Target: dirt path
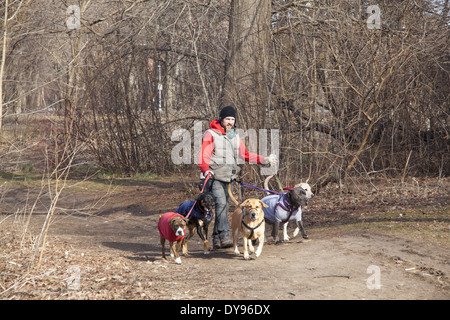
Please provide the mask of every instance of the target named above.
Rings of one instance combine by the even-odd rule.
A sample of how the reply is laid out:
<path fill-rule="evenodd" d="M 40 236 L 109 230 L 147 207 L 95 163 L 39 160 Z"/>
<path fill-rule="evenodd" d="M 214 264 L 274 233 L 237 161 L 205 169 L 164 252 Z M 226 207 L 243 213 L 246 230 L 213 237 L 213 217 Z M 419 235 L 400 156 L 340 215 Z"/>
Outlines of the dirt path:
<path fill-rule="evenodd" d="M 19 288 L 14 288 L 3 294 L 4 298 L 15 299 L 240 299 L 450 299 L 450 249 L 447 238 L 443 243 L 430 242 L 372 229 L 356 226 L 348 228 L 332 223 L 319 222 L 326 216 L 324 207 L 320 206 L 320 197 L 314 198 L 317 203 L 306 210 L 305 221 L 310 240 L 305 241 L 298 237 L 276 246 L 270 240 L 264 247 L 262 255 L 257 259 L 246 261 L 240 256 L 235 256 L 230 248 L 216 251 L 204 256 L 198 236 L 194 237 L 190 244 L 191 255 L 182 259 L 182 265 L 177 265 L 171 260 L 161 260 L 159 237 L 156 227 L 160 209 L 174 210 L 187 196 L 182 187 L 178 187 L 174 193 L 174 184 L 158 182 L 141 185 L 123 186 L 109 198 L 107 203 L 92 214 L 76 213 L 58 214 L 50 228 L 50 237 L 39 274 Z M 31 221 L 33 233 L 41 229 L 45 214 L 35 214 Z M 72 198 L 68 197 L 61 199 L 67 213 L 80 205 Z M 80 281 L 72 290 L 68 290 L 68 278 L 73 270 L 77 270 L 75 277 Z M 77 198 L 84 194 L 84 201 L 96 198 L 95 192 L 76 190 Z M 368 208 L 356 207 L 340 216 L 347 217 Z M 448 196 L 436 200 L 442 207 L 442 201 L 448 215 Z M 448 216 L 442 222 L 448 230 Z M 10 257 L 8 268 L 12 268 L 14 260 Z M 8 196 L 4 196 L 4 203 L 8 204 Z M 337 220 L 334 215 L 328 221 Z M 432 200 L 428 205 L 437 205 Z M 6 222 L 1 225 L 6 229 Z M 332 213 L 337 214 L 337 208 Z"/>
<path fill-rule="evenodd" d="M 192 241 L 190 257 L 182 257 L 182 266 L 161 259 L 159 238 L 156 230 L 151 231 L 157 223 L 157 216 L 147 218 L 123 216 L 117 216 L 113 219 L 98 218 L 78 219 L 71 218 L 72 235 L 64 226 L 57 229 L 64 234 L 54 235 L 72 247 L 84 248 L 85 255 L 93 256 L 104 255 L 120 257 L 141 285 L 146 297 L 169 299 L 450 299 L 448 284 L 441 277 L 450 274 L 449 262 L 450 252 L 442 248 L 391 236 L 366 232 L 353 232 L 333 235 L 330 231 L 310 231 L 310 241 L 295 239 L 281 245 L 267 244 L 260 258 L 247 261 L 233 254 L 231 249 L 219 250 L 204 256 L 200 241 Z M 379 289 L 368 289 L 367 280 L 373 273 L 368 271 L 369 266 L 376 266 L 380 269 Z M 105 273 L 95 276 L 100 279 L 106 277 L 112 279 L 114 275 Z M 72 229 L 78 223 L 79 229 Z M 371 284 L 376 285 L 375 279 Z"/>

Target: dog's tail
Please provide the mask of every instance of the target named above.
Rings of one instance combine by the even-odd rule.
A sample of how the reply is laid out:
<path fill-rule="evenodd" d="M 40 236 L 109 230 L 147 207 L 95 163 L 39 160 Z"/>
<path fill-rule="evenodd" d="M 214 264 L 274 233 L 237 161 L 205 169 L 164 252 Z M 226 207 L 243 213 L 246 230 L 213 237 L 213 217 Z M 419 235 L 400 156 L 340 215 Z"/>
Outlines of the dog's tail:
<path fill-rule="evenodd" d="M 264 182 L 264 186 L 266 190 L 270 190 L 269 187 L 269 182 L 272 177 L 274 177 L 274 175 L 271 175 L 267 177 Z M 280 180 L 279 180 L 278 176 L 275 176 L 278 186 L 280 191 L 278 192 L 284 192 L 284 189 L 282 185 Z M 266 192 L 267 194 L 271 194 L 272 193 Z"/>
<path fill-rule="evenodd" d="M 232 183 L 234 182 L 230 182 L 228 185 L 228 193 L 230 197 L 230 198 L 236 206 L 239 206 L 240 203 L 236 200 L 231 191 L 231 183 Z"/>
<path fill-rule="evenodd" d="M 264 182 L 264 188 L 267 190 L 269 190 L 269 186 L 268 184 L 270 180 L 273 176 L 274 175 L 271 175 L 267 177 Z M 267 192 L 265 193 L 269 194 L 271 193 Z"/>

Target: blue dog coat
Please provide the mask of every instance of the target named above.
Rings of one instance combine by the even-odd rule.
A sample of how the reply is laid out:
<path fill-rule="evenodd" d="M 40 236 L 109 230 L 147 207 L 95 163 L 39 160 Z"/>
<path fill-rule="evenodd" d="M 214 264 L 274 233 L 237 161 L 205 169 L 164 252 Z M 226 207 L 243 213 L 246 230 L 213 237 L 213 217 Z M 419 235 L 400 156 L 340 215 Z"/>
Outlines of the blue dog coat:
<path fill-rule="evenodd" d="M 186 217 L 189 212 L 193 206 L 194 206 L 196 201 L 195 200 L 191 200 L 183 203 L 175 210 L 175 212 L 180 214 L 185 217 Z M 212 215 L 212 211 L 210 211 L 206 214 L 198 211 L 194 208 L 191 213 L 189 217 L 194 217 L 198 219 L 202 219 L 206 217 L 209 221 L 210 220 Z"/>

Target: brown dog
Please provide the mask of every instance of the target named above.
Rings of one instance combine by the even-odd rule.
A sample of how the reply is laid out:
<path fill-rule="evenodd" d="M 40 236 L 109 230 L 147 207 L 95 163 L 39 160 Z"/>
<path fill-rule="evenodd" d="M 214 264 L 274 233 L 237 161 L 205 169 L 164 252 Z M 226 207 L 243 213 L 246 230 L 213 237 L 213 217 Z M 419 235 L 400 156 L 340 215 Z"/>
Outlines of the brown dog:
<path fill-rule="evenodd" d="M 185 236 L 186 227 L 187 223 L 186 219 L 181 215 L 177 213 L 172 212 L 168 212 L 161 215 L 158 224 L 158 229 L 160 233 L 160 240 L 162 248 L 162 256 L 165 260 L 165 240 L 168 240 L 170 244 L 170 249 L 171 257 L 175 258 L 175 263 L 181 264 L 181 260 L 179 254 L 180 249 Z"/>
<path fill-rule="evenodd" d="M 265 233 L 265 227 L 264 214 L 262 207 L 267 207 L 268 206 L 258 199 L 246 199 L 234 212 L 232 216 L 232 225 L 233 245 L 235 254 L 239 255 L 240 253 L 237 244 L 239 233 L 243 233 L 244 260 L 249 260 L 249 252 L 255 252 L 251 241 L 258 239 L 259 241 L 258 247 L 255 253 L 255 258 L 259 257 L 263 249 Z"/>

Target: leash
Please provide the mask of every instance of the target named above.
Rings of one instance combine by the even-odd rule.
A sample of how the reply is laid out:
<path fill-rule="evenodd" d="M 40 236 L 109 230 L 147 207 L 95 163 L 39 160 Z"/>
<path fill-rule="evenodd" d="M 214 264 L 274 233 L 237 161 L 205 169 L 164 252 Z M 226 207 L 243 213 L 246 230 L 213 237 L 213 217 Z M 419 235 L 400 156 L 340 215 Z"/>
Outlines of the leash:
<path fill-rule="evenodd" d="M 201 192 L 199 193 L 203 193 L 204 190 L 206 186 L 206 184 L 212 173 L 211 172 L 206 176 Z M 192 207 L 188 213 L 185 217 L 187 219 L 188 219 L 197 202 L 197 201 L 196 199 Z"/>
<path fill-rule="evenodd" d="M 234 179 L 233 181 L 237 182 L 241 187 L 241 190 L 243 186 L 244 187 L 255 189 L 260 191 L 267 192 L 273 194 L 283 195 L 284 193 L 271 190 L 267 189 L 260 188 L 243 182 L 240 180 Z M 294 188 L 293 185 L 292 187 L 287 187 L 281 189 L 283 190 L 288 190 Z M 276 176 L 278 183 L 279 181 L 279 180 L 277 176 Z M 281 183 L 279 183 L 280 189 L 281 187 Z M 243 197 L 243 191 L 241 191 L 242 195 Z"/>
<path fill-rule="evenodd" d="M 255 189 L 261 191 L 267 192 L 273 194 L 283 195 L 283 193 L 278 192 L 271 190 L 261 188 L 245 183 L 240 180 L 234 179 L 233 181 L 237 182 L 241 187 L 241 190 L 242 198 L 244 198 L 243 195 L 242 187 L 245 187 Z"/>

